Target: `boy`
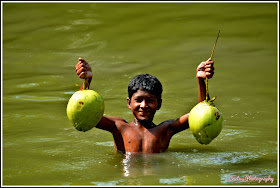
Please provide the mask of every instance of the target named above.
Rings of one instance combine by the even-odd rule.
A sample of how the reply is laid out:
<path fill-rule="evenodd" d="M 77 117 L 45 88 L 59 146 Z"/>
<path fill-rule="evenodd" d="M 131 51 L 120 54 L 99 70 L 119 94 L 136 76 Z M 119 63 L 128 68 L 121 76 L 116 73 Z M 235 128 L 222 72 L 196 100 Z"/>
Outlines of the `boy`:
<path fill-rule="evenodd" d="M 182 116 L 177 119 L 169 120 L 163 122 L 158 125 L 153 124 L 153 119 L 156 111 L 160 109 L 162 101 L 161 97 L 162 91 L 162 86 L 159 80 L 154 76 L 147 74 L 143 74 L 134 77 L 130 82 L 128 88 L 127 106 L 133 112 L 134 119 L 130 124 L 120 117 L 108 116 L 103 116 L 95 128 L 103 129 L 112 133 L 114 140 L 115 148 L 123 153 L 158 153 L 166 151 L 172 136 L 179 132 L 189 128 L 188 121 L 189 113 Z M 198 103 L 206 99 L 206 89 L 204 79 L 213 77 L 214 69 L 213 64 L 215 63 L 209 59 L 208 60 L 200 63 L 197 68 L 196 75 L 198 82 L 199 93 L 198 94 Z M 85 87 L 89 87 L 92 77 L 92 71 L 90 65 L 83 59 L 79 58 L 79 61 L 75 67 L 77 75 L 85 81 Z M 82 89 L 82 85 L 80 89 Z"/>

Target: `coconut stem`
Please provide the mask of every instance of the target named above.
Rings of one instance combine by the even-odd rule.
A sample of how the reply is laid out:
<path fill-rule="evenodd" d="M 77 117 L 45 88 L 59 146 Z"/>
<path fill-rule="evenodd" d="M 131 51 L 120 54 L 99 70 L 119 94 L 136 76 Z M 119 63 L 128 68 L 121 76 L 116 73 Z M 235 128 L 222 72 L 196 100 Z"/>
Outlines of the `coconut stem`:
<path fill-rule="evenodd" d="M 208 84 L 208 78 L 206 76 L 206 101 L 209 101 L 210 96 L 209 98 Z"/>
<path fill-rule="evenodd" d="M 85 79 L 83 82 L 83 89 L 85 89 Z"/>
<path fill-rule="evenodd" d="M 83 89 L 89 89 L 89 85 L 87 80 L 85 79 L 84 78 L 83 85 Z"/>
<path fill-rule="evenodd" d="M 209 102 L 213 102 L 217 97 L 216 96 L 214 97 L 213 98 L 209 100 Z"/>
<path fill-rule="evenodd" d="M 209 60 L 213 60 L 212 59 L 214 53 L 215 47 L 219 37 L 220 31 L 219 29 L 218 35 L 214 44 L 211 55 L 209 59 Z M 210 96 L 209 98 L 208 84 L 208 78 L 206 75 L 206 101 L 209 101 Z"/>

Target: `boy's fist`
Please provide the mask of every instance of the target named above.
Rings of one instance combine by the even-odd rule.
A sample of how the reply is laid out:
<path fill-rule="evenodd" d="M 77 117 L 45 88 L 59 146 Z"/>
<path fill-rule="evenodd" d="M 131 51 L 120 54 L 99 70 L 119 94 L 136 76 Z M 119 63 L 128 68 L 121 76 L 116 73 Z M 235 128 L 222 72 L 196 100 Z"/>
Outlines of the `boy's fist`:
<path fill-rule="evenodd" d="M 206 61 L 204 61 L 199 64 L 197 68 L 197 69 L 196 73 L 197 71 L 196 77 L 199 78 L 206 79 L 206 77 L 209 79 L 213 77 L 214 73 L 214 63 L 210 58 Z"/>
<path fill-rule="evenodd" d="M 79 62 L 76 64 L 75 69 L 76 72 L 78 76 L 82 79 L 91 79 L 92 77 L 92 70 L 90 66 L 84 59 L 80 58 L 79 57 Z"/>

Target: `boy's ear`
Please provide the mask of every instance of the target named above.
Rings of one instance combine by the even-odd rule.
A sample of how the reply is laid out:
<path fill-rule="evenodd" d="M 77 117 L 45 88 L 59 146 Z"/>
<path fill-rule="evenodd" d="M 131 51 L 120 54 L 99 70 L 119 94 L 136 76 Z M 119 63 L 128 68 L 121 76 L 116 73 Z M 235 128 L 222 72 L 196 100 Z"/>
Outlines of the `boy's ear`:
<path fill-rule="evenodd" d="M 159 110 L 161 108 L 162 100 L 161 98 L 158 102 L 158 105 L 157 110 Z"/>
<path fill-rule="evenodd" d="M 131 105 L 130 107 L 131 101 L 129 97 L 127 97 L 127 105 L 129 109 L 131 109 Z"/>

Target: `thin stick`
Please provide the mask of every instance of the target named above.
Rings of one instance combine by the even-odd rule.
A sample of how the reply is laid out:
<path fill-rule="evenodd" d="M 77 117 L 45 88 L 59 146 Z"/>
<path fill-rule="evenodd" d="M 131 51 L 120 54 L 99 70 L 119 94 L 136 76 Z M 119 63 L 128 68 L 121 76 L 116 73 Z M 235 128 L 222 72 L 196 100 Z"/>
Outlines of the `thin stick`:
<path fill-rule="evenodd" d="M 219 37 L 220 31 L 219 29 L 218 35 L 214 44 L 210 58 L 211 61 L 212 59 L 214 53 L 215 47 Z"/>
<path fill-rule="evenodd" d="M 219 37 L 220 31 L 219 29 L 218 35 L 214 44 L 211 55 L 209 59 L 212 60 L 213 55 L 214 53 L 215 47 L 217 43 Z M 206 101 L 209 101 L 209 97 L 208 86 L 208 79 L 206 76 Z"/>

